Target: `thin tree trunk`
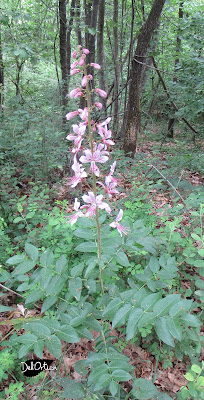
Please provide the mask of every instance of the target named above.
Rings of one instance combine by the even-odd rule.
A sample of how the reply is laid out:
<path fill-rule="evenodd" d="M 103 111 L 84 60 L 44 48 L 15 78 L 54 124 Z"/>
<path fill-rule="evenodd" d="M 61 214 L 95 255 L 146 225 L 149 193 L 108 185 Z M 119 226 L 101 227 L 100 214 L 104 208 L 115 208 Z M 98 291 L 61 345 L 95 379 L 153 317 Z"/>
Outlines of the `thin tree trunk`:
<path fill-rule="evenodd" d="M 80 5 L 80 0 L 76 0 L 76 10 L 75 14 L 76 18 L 76 36 L 77 34 L 78 45 L 81 45 L 81 47 L 83 43 L 81 31 L 80 25 L 81 26 Z"/>
<path fill-rule="evenodd" d="M 165 1 L 166 0 L 154 0 L 152 8 L 146 22 L 144 24 L 139 35 L 136 49 L 133 61 L 132 62 L 131 80 L 129 92 L 128 110 L 127 123 L 125 131 L 123 147 L 126 154 L 129 153 L 133 159 L 136 150 L 137 138 L 140 131 L 140 119 L 141 115 L 140 108 L 140 91 L 142 72 L 142 65 L 136 61 L 142 62 L 146 56 L 149 47 L 150 41 L 157 26 L 159 18 L 161 14 Z"/>
<path fill-rule="evenodd" d="M 100 0 L 99 4 L 98 21 L 97 45 L 97 61 L 100 66 L 101 66 L 101 70 L 99 70 L 98 75 L 99 83 L 99 87 L 104 90 L 106 88 L 104 72 L 104 27 L 105 7 L 105 0 Z M 102 98 L 101 97 L 101 101 L 103 105 L 104 110 L 106 106 L 106 99 Z"/>
<path fill-rule="evenodd" d="M 72 0 L 71 4 L 70 9 L 69 23 L 67 29 L 67 36 L 66 40 L 67 48 L 67 85 L 66 84 L 67 94 L 69 91 L 70 73 L 71 57 L 71 34 L 73 25 L 73 21 L 75 12 L 75 0 Z"/>
<path fill-rule="evenodd" d="M 173 82 L 177 83 L 177 69 L 179 62 L 179 55 L 181 48 L 180 30 L 180 26 L 178 29 L 177 36 L 176 55 L 174 70 Z M 173 138 L 174 134 L 174 127 L 175 119 L 174 117 L 169 119 L 167 137 L 172 138 Z M 183 16 L 183 1 L 181 1 L 179 5 L 179 23 Z"/>
<path fill-rule="evenodd" d="M 116 135 L 117 129 L 118 131 L 119 109 L 119 98 L 118 100 L 119 84 L 120 72 L 118 56 L 118 0 L 114 0 L 113 23 L 114 21 L 113 30 L 113 53 L 114 59 L 115 71 L 114 88 L 113 97 L 115 100 L 113 110 L 113 130 Z"/>
<path fill-rule="evenodd" d="M 68 94 L 67 85 L 68 72 L 67 65 L 67 31 L 66 10 L 66 1 L 64 0 L 59 0 L 59 14 L 60 32 L 59 36 L 60 46 L 60 63 L 61 67 L 62 83 L 62 104 L 65 108 L 67 104 L 67 92 Z"/>
<path fill-rule="evenodd" d="M 2 49 L 1 32 L 1 23 L 0 26 L 0 114 L 2 113 L 3 115 L 3 111 L 4 95 L 3 97 L 4 89 L 4 69 L 3 60 Z M 1 16 L 1 1 L 0 3 L 0 18 Z"/>

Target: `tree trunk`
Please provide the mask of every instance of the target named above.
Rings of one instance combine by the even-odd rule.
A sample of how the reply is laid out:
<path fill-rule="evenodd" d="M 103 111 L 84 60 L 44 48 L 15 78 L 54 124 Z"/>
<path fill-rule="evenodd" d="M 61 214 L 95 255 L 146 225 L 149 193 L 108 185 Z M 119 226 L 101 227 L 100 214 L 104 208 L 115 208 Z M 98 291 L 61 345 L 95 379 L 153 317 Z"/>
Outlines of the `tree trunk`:
<path fill-rule="evenodd" d="M 179 63 L 179 55 L 181 48 L 180 30 L 180 26 L 178 29 L 177 37 L 176 54 L 176 56 L 174 70 L 173 82 L 177 83 L 177 67 Z M 170 118 L 168 124 L 168 128 L 167 137 L 169 138 L 173 138 L 174 134 L 174 128 L 175 118 Z M 183 16 L 183 1 L 181 1 L 179 5 L 179 23 Z"/>
<path fill-rule="evenodd" d="M 86 35 L 86 46 L 89 50 L 90 52 L 87 57 L 86 59 L 88 64 L 95 62 L 95 50 L 96 32 L 97 20 L 99 4 L 99 0 L 94 0 L 89 4 L 88 0 L 84 2 L 86 3 L 86 5 L 85 9 L 87 13 L 85 20 L 87 25 L 87 27 L 86 28 L 90 31 Z M 93 76 L 93 80 L 89 82 L 91 82 L 91 86 L 94 87 L 94 71 L 93 67 L 87 67 L 87 72 Z M 90 5 L 92 5 L 92 8 L 90 8 Z"/>
<path fill-rule="evenodd" d="M 60 49 L 60 63 L 61 67 L 62 83 L 62 105 L 65 107 L 67 103 L 67 96 L 68 92 L 67 83 L 68 74 L 67 63 L 67 31 L 66 10 L 66 1 L 64 0 L 59 0 L 59 15 L 60 31 L 59 35 Z"/>
<path fill-rule="evenodd" d="M 81 30 L 81 24 L 80 7 L 80 0 L 76 0 L 76 14 L 75 12 L 76 18 L 76 34 L 78 42 L 79 43 L 77 44 L 82 46 L 83 44 Z"/>
<path fill-rule="evenodd" d="M 70 8 L 69 25 L 68 23 L 66 43 L 67 47 L 67 83 L 66 88 L 68 94 L 69 91 L 70 73 L 71 59 L 71 33 L 73 25 L 73 20 L 75 12 L 75 0 L 72 0 Z"/>
<path fill-rule="evenodd" d="M 114 58 L 115 74 L 114 85 L 113 98 L 115 99 L 114 103 L 113 112 L 113 128 L 114 134 L 116 134 L 118 129 L 119 111 L 119 103 L 118 98 L 119 86 L 120 70 L 118 56 L 118 0 L 114 0 L 114 5 L 113 20 L 114 24 L 113 29 L 113 54 Z"/>
<path fill-rule="evenodd" d="M 105 6 L 105 0 L 100 0 L 99 4 L 98 23 L 97 44 L 97 61 L 100 66 L 101 66 L 101 70 L 99 70 L 98 75 L 99 83 L 99 87 L 104 90 L 106 89 L 105 79 L 104 72 L 104 26 Z M 105 110 L 106 104 L 106 99 L 102 98 L 101 97 L 101 101 L 103 105 L 103 106 Z"/>
<path fill-rule="evenodd" d="M 150 41 L 157 26 L 159 18 L 161 14 L 165 1 L 166 0 L 154 0 L 153 5 L 147 20 L 142 27 L 141 31 L 138 38 L 137 45 L 134 57 L 132 63 L 131 79 L 129 91 L 128 109 L 127 111 L 128 115 L 127 119 L 127 123 L 125 131 L 123 147 L 126 154 L 129 153 L 133 159 L 136 150 L 137 136 L 140 131 L 140 90 L 142 74 L 142 66 L 141 62 L 143 63 L 146 56 Z"/>
<path fill-rule="evenodd" d="M 2 113 L 3 115 L 3 103 L 4 95 L 3 97 L 4 89 L 4 72 L 3 59 L 2 50 L 1 33 L 1 23 L 0 26 L 0 114 Z M 0 4 L 0 18 L 1 16 L 1 2 Z"/>

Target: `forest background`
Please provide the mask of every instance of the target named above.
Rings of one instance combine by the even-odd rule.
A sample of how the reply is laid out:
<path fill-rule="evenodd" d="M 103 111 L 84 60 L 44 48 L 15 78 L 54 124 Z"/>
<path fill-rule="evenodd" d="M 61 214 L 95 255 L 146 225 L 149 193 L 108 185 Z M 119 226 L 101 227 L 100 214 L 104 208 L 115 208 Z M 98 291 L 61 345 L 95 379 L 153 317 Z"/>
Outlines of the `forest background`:
<path fill-rule="evenodd" d="M 202 399 L 204 382 L 203 345 L 204 256 L 203 205 L 204 70 L 203 66 L 204 8 L 202 1 L 154 0 L 116 0 L 112 1 L 96 0 L 47 0 L 43 1 L 17 0 L 1 0 L 0 9 L 0 161 L 1 167 L 0 192 L 0 240 L 1 328 L 0 379 L 2 390 L 0 398 L 17 399 L 80 399 Z M 111 116 L 109 124 L 115 144 L 110 153 L 110 160 L 117 161 L 116 173 L 120 187 L 119 193 L 109 199 L 115 217 L 120 209 L 124 209 L 124 224 L 130 233 L 124 238 L 108 230 L 109 216 L 100 215 L 102 238 L 102 259 L 97 259 L 99 245 L 93 220 L 81 219 L 73 226 L 67 223 L 67 216 L 73 212 L 74 199 L 89 191 L 92 183 L 89 179 L 78 188 L 69 188 L 68 179 L 73 174 L 71 146 L 66 138 L 76 121 L 66 120 L 66 114 L 86 106 L 85 96 L 73 100 L 68 93 L 80 84 L 78 74 L 70 76 L 73 52 L 79 45 L 90 50 L 86 57 L 88 73 L 92 74 L 91 89 L 101 87 L 108 95 L 101 98 L 102 110 L 94 110 L 93 117 L 98 124 Z M 57 373 L 43 372 L 33 379 L 22 375 L 20 362 L 28 358 L 29 353 L 35 358 L 55 360 Z M 94 69 L 89 63 L 99 63 L 102 69 Z M 98 101 L 98 95 L 94 93 L 93 102 Z M 102 176 L 108 171 L 103 165 Z"/>

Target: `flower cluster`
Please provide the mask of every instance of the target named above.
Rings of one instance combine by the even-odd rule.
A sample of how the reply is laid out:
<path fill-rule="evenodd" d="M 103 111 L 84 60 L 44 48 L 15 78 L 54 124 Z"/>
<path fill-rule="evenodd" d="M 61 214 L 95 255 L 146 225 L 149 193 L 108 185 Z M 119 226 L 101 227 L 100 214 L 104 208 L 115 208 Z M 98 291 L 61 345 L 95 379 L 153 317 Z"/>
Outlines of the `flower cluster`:
<path fill-rule="evenodd" d="M 93 178 L 93 191 L 89 191 L 87 195 L 83 195 L 82 198 L 85 204 L 81 205 L 77 198 L 75 199 L 74 206 L 75 213 L 71 215 L 68 222 L 72 225 L 76 222 L 79 217 L 92 217 L 97 215 L 99 209 L 104 209 L 109 215 L 111 212 L 111 208 L 104 200 L 104 196 L 101 194 L 97 195 L 97 185 L 101 186 L 104 190 L 105 194 L 110 198 L 115 194 L 119 194 L 116 188 L 118 183 L 117 179 L 113 176 L 116 165 L 116 161 L 111 165 L 109 174 L 105 178 L 105 183 L 95 180 L 101 175 L 100 168 L 100 164 L 104 164 L 109 158 L 109 147 L 115 144 L 111 138 L 112 134 L 108 126 L 112 118 L 108 118 L 104 121 L 98 124 L 91 120 L 91 113 L 94 108 L 101 110 L 102 106 L 101 102 L 96 102 L 91 107 L 90 94 L 94 92 L 105 99 L 108 95 L 105 91 L 98 88 L 90 90 L 89 83 L 93 78 L 91 74 L 87 74 L 87 66 L 85 62 L 86 56 L 90 51 L 79 46 L 78 49 L 73 52 L 72 56 L 75 61 L 71 64 L 71 76 L 83 72 L 83 77 L 81 82 L 81 86 L 72 90 L 69 95 L 72 98 L 85 97 L 87 105 L 84 109 L 80 109 L 70 112 L 66 115 L 66 119 L 70 120 L 78 115 L 82 122 L 72 125 L 73 132 L 67 136 L 68 140 L 73 141 L 72 153 L 74 153 L 72 168 L 74 172 L 74 176 L 68 182 L 72 187 L 76 187 L 82 180 L 88 176 L 87 171 L 85 171 L 85 165 L 88 164 L 90 172 Z M 124 211 L 120 210 L 114 222 L 110 223 L 110 226 L 117 229 L 121 236 L 128 233 L 128 229 L 120 224 Z M 89 142 L 90 148 L 82 148 L 82 142 L 86 140 L 86 131 L 89 138 Z M 93 63 L 89 63 L 90 66 L 98 70 L 101 68 L 99 64 Z M 94 134 L 98 133 L 97 139 L 92 138 Z"/>

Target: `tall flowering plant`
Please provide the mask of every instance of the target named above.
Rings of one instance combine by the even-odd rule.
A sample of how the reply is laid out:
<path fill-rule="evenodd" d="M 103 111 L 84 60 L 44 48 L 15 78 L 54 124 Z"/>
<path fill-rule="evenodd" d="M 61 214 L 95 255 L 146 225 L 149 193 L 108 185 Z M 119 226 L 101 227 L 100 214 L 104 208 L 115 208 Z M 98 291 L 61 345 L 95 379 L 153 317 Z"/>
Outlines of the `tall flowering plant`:
<path fill-rule="evenodd" d="M 79 199 L 75 198 L 74 207 L 75 212 L 70 217 L 68 222 L 72 225 L 81 217 L 95 218 L 96 222 L 99 266 L 101 259 L 101 230 L 99 220 L 99 210 L 103 209 L 109 214 L 111 214 L 111 207 L 104 199 L 106 196 L 109 200 L 113 195 L 118 193 L 117 187 L 118 183 L 117 179 L 113 176 L 116 165 L 116 161 L 111 165 L 109 174 L 105 178 L 104 182 L 99 181 L 101 175 L 100 166 L 108 161 L 109 157 L 109 148 L 115 144 L 111 138 L 112 134 L 108 127 L 111 117 L 100 123 L 96 123 L 91 116 L 94 109 L 102 110 L 102 104 L 97 101 L 92 106 L 91 99 L 92 94 L 95 93 L 104 98 L 107 98 L 107 93 L 100 88 L 90 89 L 90 83 L 93 78 L 92 75 L 87 73 L 87 67 L 90 66 L 98 70 L 101 68 L 99 64 L 95 63 L 86 64 L 86 56 L 90 51 L 79 46 L 78 49 L 73 52 L 72 56 L 74 60 L 71 66 L 71 75 L 82 74 L 81 86 L 74 89 L 68 94 L 72 98 L 77 98 L 84 96 L 86 100 L 86 105 L 84 109 L 80 109 L 70 112 L 66 115 L 66 119 L 70 120 L 78 115 L 82 121 L 78 124 L 72 124 L 73 133 L 68 134 L 67 139 L 73 142 L 73 147 L 71 151 L 74 155 L 72 168 L 74 172 L 74 176 L 70 178 L 68 183 L 73 187 L 75 187 L 91 174 L 92 178 L 92 190 L 82 196 L 84 204 L 80 205 Z M 112 228 L 116 228 L 121 236 L 128 234 L 128 229 L 119 223 L 123 216 L 123 211 L 121 208 L 115 220 L 109 224 Z M 102 275 L 102 268 L 100 268 L 100 283 L 102 294 L 104 294 Z M 99 188 L 104 190 L 104 194 L 98 194 Z M 81 142 L 85 143 L 84 148 Z"/>

